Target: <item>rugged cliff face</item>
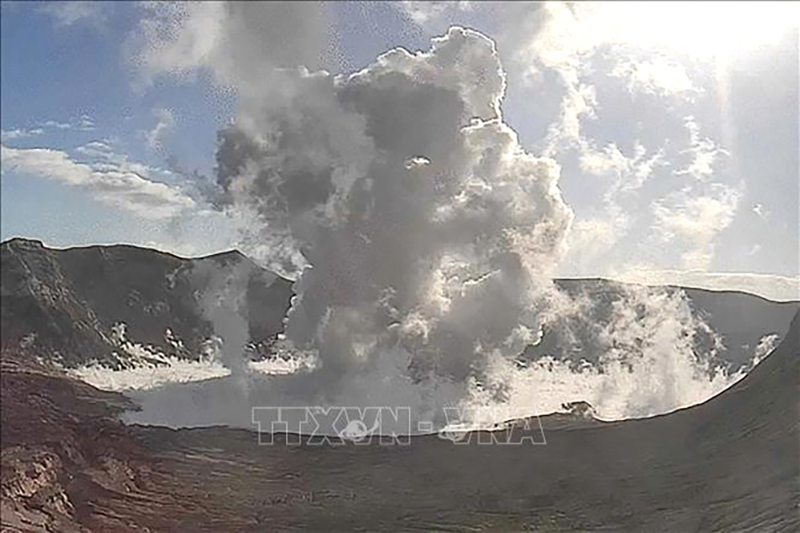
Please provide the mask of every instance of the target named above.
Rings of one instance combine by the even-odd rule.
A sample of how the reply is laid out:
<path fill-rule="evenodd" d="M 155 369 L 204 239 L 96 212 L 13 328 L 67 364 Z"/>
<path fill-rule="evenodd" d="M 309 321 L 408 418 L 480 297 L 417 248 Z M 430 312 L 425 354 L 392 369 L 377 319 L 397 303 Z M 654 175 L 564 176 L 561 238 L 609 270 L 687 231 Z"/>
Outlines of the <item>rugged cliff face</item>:
<path fill-rule="evenodd" d="M 0 279 L 0 340 L 3 352 L 77 368 L 94 360 L 114 369 L 143 362 L 125 346 L 137 343 L 145 348 L 142 352 L 195 360 L 201 357 L 215 332 L 208 311 L 218 298 L 239 299 L 234 311 L 247 321 L 249 340 L 263 355 L 273 337 L 282 330 L 282 321 L 292 297 L 291 282 L 261 268 L 236 250 L 198 259 L 186 259 L 149 249 L 120 245 L 53 250 L 34 240 L 14 239 L 0 244 L 2 275 Z M 695 350 L 702 355 L 716 350 L 715 358 L 730 365 L 733 371 L 750 362 L 759 343 L 766 338 L 777 346 L 798 306 L 798 302 L 773 302 L 750 294 L 670 287 L 667 292 L 683 292 L 694 313 L 711 327 L 695 336 Z M 572 298 L 582 298 L 588 303 L 581 314 L 559 320 L 545 329 L 542 341 L 527 350 L 523 357 L 533 359 L 549 355 L 557 359 L 594 362 L 601 351 L 597 333 L 612 320 L 616 304 L 636 305 L 629 300 L 632 286 L 600 279 L 555 280 L 558 287 Z M 722 347 L 714 346 L 718 338 Z"/>
<path fill-rule="evenodd" d="M 0 244 L 2 275 L 0 282 L 2 341 L 2 351 L 37 357 L 72 367 L 96 360 L 113 367 L 126 365 L 130 357 L 120 348 L 125 340 L 148 347 L 151 352 L 192 359 L 201 356 L 206 341 L 214 335 L 214 328 L 204 310 L 205 302 L 215 299 L 214 288 L 222 285 L 239 293 L 232 296 L 242 299 L 241 309 L 248 322 L 250 341 L 256 343 L 266 341 L 281 331 L 283 318 L 292 295 L 290 282 L 261 268 L 240 253 L 233 251 L 197 259 L 184 259 L 158 251 L 123 245 L 76 248 L 61 250 L 47 248 L 38 241 L 15 239 Z"/>
<path fill-rule="evenodd" d="M 80 524 L 82 493 L 88 498 L 102 490 L 127 492 L 133 481 L 137 447 L 126 427 L 114 420 L 115 415 L 126 409 L 135 409 L 135 404 L 119 394 L 104 392 L 40 365 L 4 359 L 0 368 L 0 398 L 2 402 L 0 437 L 2 444 L 2 481 L 0 485 L 2 525 L 3 531 L 85 531 L 86 527 Z"/>

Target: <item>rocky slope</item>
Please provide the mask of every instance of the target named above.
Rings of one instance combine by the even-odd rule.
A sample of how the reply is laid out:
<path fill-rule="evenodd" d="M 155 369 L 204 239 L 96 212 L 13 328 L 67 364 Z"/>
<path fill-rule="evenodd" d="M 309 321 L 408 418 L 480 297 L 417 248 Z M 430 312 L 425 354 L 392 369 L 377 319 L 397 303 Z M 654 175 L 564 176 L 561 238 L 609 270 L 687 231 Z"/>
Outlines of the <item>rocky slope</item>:
<path fill-rule="evenodd" d="M 487 433 L 471 433 L 455 442 L 432 435 L 413 437 L 405 447 L 355 444 L 285 446 L 286 436 L 277 436 L 275 445 L 262 446 L 254 432 L 218 427 L 180 430 L 120 424 L 118 414 L 135 407 L 126 396 L 101 391 L 67 376 L 49 363 L 76 366 L 95 359 L 121 367 L 132 363 L 121 347 L 119 323 L 127 324 L 126 336 L 153 349 L 185 358 L 195 358 L 214 331 L 204 309 L 219 296 L 239 295 L 250 340 L 266 339 L 277 333 L 291 294 L 290 283 L 262 270 L 236 252 L 192 260 L 128 246 L 51 250 L 37 242 L 16 239 L 0 245 L 2 264 L 2 354 L 0 370 L 2 467 L 0 514 L 2 531 L 249 531 L 306 528 L 321 530 L 521 530 L 780 531 L 800 528 L 797 510 L 800 368 L 800 324 L 795 303 L 779 304 L 745 294 L 686 290 L 692 308 L 706 319 L 729 346 L 749 347 L 771 331 L 783 338 L 782 344 L 744 379 L 704 404 L 650 419 L 598 423 L 584 404 L 567 405 L 571 412 L 541 418 L 547 445 L 482 445 Z M 574 347 L 593 343 L 590 322 L 607 320 L 609 308 L 629 292 L 624 286 L 601 280 L 560 280 L 563 290 L 587 295 L 591 303 L 590 321 L 551 328 L 529 358 L 561 350 L 560 357 L 573 357 Z M 502 424 L 498 439 L 508 438 L 507 428 L 539 428 L 531 419 Z"/>
<path fill-rule="evenodd" d="M 434 435 L 415 437 L 405 446 L 334 444 L 287 446 L 280 435 L 272 446 L 259 445 L 254 432 L 221 428 L 185 430 L 119 425 L 112 415 L 124 406 L 124 399 L 39 370 L 6 364 L 2 370 L 2 526 L 4 531 L 258 531 L 295 529 L 332 530 L 494 530 L 793 531 L 800 527 L 797 442 L 800 434 L 797 398 L 800 385 L 800 317 L 795 318 L 784 342 L 743 380 L 705 404 L 659 417 L 613 423 L 565 423 L 542 418 L 547 445 L 481 445 L 479 432 L 457 444 Z"/>
<path fill-rule="evenodd" d="M 145 353 L 192 359 L 201 357 L 215 332 L 208 311 L 218 297 L 242 299 L 233 311 L 245 317 L 250 343 L 261 344 L 262 354 L 269 349 L 264 347 L 279 331 L 292 294 L 290 282 L 263 269 L 237 251 L 195 259 L 185 259 L 153 250 L 123 245 L 62 249 L 50 249 L 37 240 L 13 239 L 0 244 L 2 275 L 0 279 L 0 341 L 4 353 L 17 353 L 74 368 L 96 360 L 112 369 L 161 360 L 143 361 L 131 345 L 142 345 Z M 747 293 L 668 288 L 667 292 L 684 292 L 693 312 L 710 326 L 711 331 L 695 336 L 695 350 L 702 355 L 715 350 L 715 336 L 723 343 L 715 358 L 731 365 L 732 372 L 751 361 L 759 343 L 766 339 L 777 345 L 798 307 L 798 302 L 773 302 Z M 629 298 L 633 286 L 600 279 L 556 279 L 556 284 L 573 298 L 583 297 L 588 303 L 587 311 L 570 319 L 561 320 L 546 329 L 541 344 L 529 348 L 523 357 L 534 359 L 548 355 L 560 359 L 595 362 L 599 349 L 598 331 L 612 320 L 615 306 Z"/>
<path fill-rule="evenodd" d="M 0 244 L 0 261 L 2 265 L 0 318 L 2 351 L 26 354 L 73 367 L 96 360 L 112 367 L 126 366 L 130 357 L 121 346 L 127 341 L 143 345 L 151 352 L 192 359 L 199 357 L 215 330 L 203 308 L 222 291 L 236 291 L 232 296 L 242 298 L 241 309 L 247 319 L 250 341 L 256 343 L 270 339 L 282 329 L 282 320 L 292 295 L 290 282 L 262 269 L 240 253 L 233 251 L 198 259 L 185 259 L 153 250 L 124 245 L 87 247 L 58 250 L 45 247 L 38 240 L 14 239 Z"/>

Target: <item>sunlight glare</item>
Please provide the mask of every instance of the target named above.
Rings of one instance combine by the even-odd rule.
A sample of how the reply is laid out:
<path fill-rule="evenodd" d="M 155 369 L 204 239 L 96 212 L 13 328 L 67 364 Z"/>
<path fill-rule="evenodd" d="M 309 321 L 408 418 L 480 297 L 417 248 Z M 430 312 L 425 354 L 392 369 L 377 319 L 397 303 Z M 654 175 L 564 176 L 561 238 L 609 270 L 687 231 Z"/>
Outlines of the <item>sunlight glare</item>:
<path fill-rule="evenodd" d="M 705 2 L 654 2 L 632 3 L 623 2 L 595 4 L 592 16 L 604 19 L 602 26 L 610 33 L 609 40 L 649 47 L 669 47 L 699 58 L 725 56 L 775 43 L 787 29 L 797 28 L 800 17 L 800 4 L 793 2 Z"/>

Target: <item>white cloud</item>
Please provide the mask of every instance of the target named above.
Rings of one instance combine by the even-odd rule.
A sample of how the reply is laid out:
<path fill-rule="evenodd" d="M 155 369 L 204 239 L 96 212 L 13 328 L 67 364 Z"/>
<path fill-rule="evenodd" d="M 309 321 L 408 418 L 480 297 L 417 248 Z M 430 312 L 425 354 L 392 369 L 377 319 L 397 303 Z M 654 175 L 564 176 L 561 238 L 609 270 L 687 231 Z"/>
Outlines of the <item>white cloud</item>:
<path fill-rule="evenodd" d="M 508 10 L 500 40 L 504 49 L 510 51 L 515 66 L 516 78 L 528 85 L 540 84 L 544 79 L 543 72 L 555 73 L 560 80 L 562 93 L 558 118 L 549 126 L 543 149 L 546 155 L 555 156 L 565 150 L 586 151 L 588 147 L 584 129 L 586 120 L 598 119 L 599 106 L 596 85 L 596 60 L 611 61 L 610 70 L 604 71 L 610 76 L 622 79 L 630 93 L 642 92 L 689 99 L 699 92 L 680 62 L 666 59 L 655 52 L 655 48 L 645 40 L 640 39 L 641 33 L 630 28 L 623 22 L 625 10 L 598 3 L 547 3 L 534 5 L 516 6 Z"/>
<path fill-rule="evenodd" d="M 637 200 L 640 191 L 659 166 L 676 166 L 673 175 L 693 177 L 692 184 L 652 204 L 653 226 L 644 231 L 655 235 L 658 247 L 670 242 L 679 255 L 681 265 L 687 268 L 707 268 L 712 260 L 717 235 L 730 224 L 735 213 L 740 193 L 728 186 L 713 181 L 717 163 L 727 153 L 714 140 L 701 134 L 699 123 L 692 117 L 687 118 L 688 147 L 675 156 L 670 131 L 644 133 L 647 137 L 662 136 L 661 147 L 649 152 L 637 141 L 631 153 L 624 153 L 620 147 L 623 141 L 604 128 L 597 88 L 609 91 L 608 83 L 601 86 L 602 74 L 621 79 L 628 94 L 656 94 L 673 100 L 663 106 L 663 115 L 670 116 L 678 104 L 692 103 L 701 90 L 689 76 L 682 49 L 665 40 L 657 18 L 648 15 L 643 7 L 594 3 L 550 3 L 511 9 L 505 23 L 511 30 L 504 41 L 506 50 L 511 50 L 526 83 L 537 84 L 551 80 L 542 73 L 556 74 L 562 87 L 559 115 L 549 126 L 543 152 L 566 163 L 574 154 L 582 172 L 606 178 L 607 182 L 600 198 L 602 213 L 598 214 L 598 204 L 579 212 L 569 240 L 570 250 L 566 263 L 597 271 L 608 268 L 596 262 L 627 235 L 636 221 L 650 215 L 641 207 L 650 204 Z M 598 120 L 592 129 L 601 133 L 587 134 L 587 120 Z M 599 149 L 593 135 L 606 135 Z M 608 112 L 624 115 L 616 106 Z M 661 188 L 670 182 L 660 182 Z"/>
<path fill-rule="evenodd" d="M 679 14 L 690 11 L 674 4 L 656 7 L 631 3 L 585 2 L 574 3 L 549 2 L 532 5 L 507 6 L 499 38 L 502 49 L 510 52 L 517 78 L 528 84 L 542 84 L 544 72 L 555 73 L 560 80 L 562 93 L 559 117 L 550 127 L 545 154 L 556 155 L 562 149 L 580 148 L 584 139 L 583 120 L 597 118 L 598 105 L 595 86 L 599 73 L 622 79 L 629 93 L 648 93 L 691 101 L 701 90 L 690 77 L 685 65 L 684 35 L 677 39 L 674 27 L 665 28 L 664 20 L 674 24 Z M 687 24 L 699 24 L 687 12 Z M 601 63 L 603 70 L 598 72 L 595 68 Z"/>
<path fill-rule="evenodd" d="M 22 139 L 28 138 L 40 135 L 43 133 L 43 129 L 38 127 L 31 129 L 17 128 L 9 130 L 2 130 L 0 133 L 0 139 L 5 142 L 6 141 Z"/>
<path fill-rule="evenodd" d="M 685 56 L 703 60 L 712 60 L 744 43 L 754 46 L 774 41 L 781 31 L 797 21 L 797 7 L 789 3 L 774 2 L 758 4 L 742 2 L 727 2 L 723 4 L 708 2 L 683 3 L 679 2 L 595 2 L 555 3 L 544 4 L 544 17 L 534 9 L 526 9 L 529 17 L 517 10 L 509 10 L 509 22 L 533 28 L 544 18 L 547 22 L 543 32 L 529 32 L 526 54 L 537 58 L 552 68 L 558 63 L 562 67 L 572 64 L 604 45 L 620 49 L 630 47 L 678 56 Z"/>
<path fill-rule="evenodd" d="M 153 150 L 160 149 L 164 138 L 167 135 L 174 129 L 175 123 L 174 115 L 170 109 L 166 108 L 157 108 L 153 113 L 157 121 L 152 130 L 142 132 L 148 147 Z"/>
<path fill-rule="evenodd" d="M 133 37 L 142 39 L 142 43 L 136 43 L 140 48 L 135 51 L 139 62 L 146 75 L 157 75 L 164 72 L 183 74 L 202 66 L 210 60 L 220 39 L 221 26 L 225 16 L 225 6 L 220 2 L 206 2 L 190 3 L 156 3 L 145 5 L 146 15 L 139 23 L 139 33 Z"/>
<path fill-rule="evenodd" d="M 639 143 L 635 144 L 633 156 L 625 156 L 615 143 L 609 143 L 604 149 L 598 150 L 588 143 L 578 159 L 582 170 L 591 174 L 609 177 L 613 180 L 607 196 L 612 199 L 619 193 L 635 191 L 642 187 L 651 176 L 656 167 L 665 164 L 663 151 L 659 151 L 648 157 L 645 147 Z"/>
<path fill-rule="evenodd" d="M 48 120 L 42 123 L 42 127 L 47 128 L 57 129 L 64 130 L 71 129 L 72 125 L 69 123 L 60 122 L 53 120 Z"/>
<path fill-rule="evenodd" d="M 691 270 L 709 268 L 713 258 L 716 236 L 731 223 L 738 207 L 740 195 L 737 191 L 723 186 L 716 186 L 710 195 L 690 195 L 684 192 L 673 195 L 667 200 L 655 201 L 652 206 L 655 219 L 654 230 L 663 242 L 675 246 L 674 251 L 681 252 L 681 267 Z"/>
<path fill-rule="evenodd" d="M 85 190 L 99 201 L 130 212 L 143 218 L 160 219 L 172 217 L 196 205 L 191 198 L 175 187 L 150 179 L 150 174 L 156 172 L 145 165 L 129 162 L 126 155 L 115 154 L 105 143 L 91 143 L 75 151 L 85 156 L 95 156 L 94 160 L 87 162 L 77 161 L 64 151 L 46 148 L 18 149 L 5 146 L 0 147 L 3 172 L 12 172 L 50 179 Z"/>
<path fill-rule="evenodd" d="M 325 54 L 329 30 L 326 20 L 326 6 L 317 2 L 230 2 L 155 2 L 142 5 L 143 15 L 136 29 L 129 37 L 126 44 L 128 55 L 143 78 L 138 81 L 148 84 L 156 77 L 167 74 L 186 79 L 192 79 L 199 73 L 210 73 L 219 84 L 237 89 L 241 93 L 259 93 L 272 75 L 275 67 L 292 67 L 303 64 L 314 70 L 320 67 Z"/>
<path fill-rule="evenodd" d="M 422 27 L 427 27 L 434 24 L 438 25 L 439 22 L 448 15 L 451 15 L 460 11 L 469 11 L 476 5 L 468 0 L 450 1 L 433 0 L 431 1 L 421 1 L 405 0 L 392 4 L 396 7 L 416 24 Z"/>
<path fill-rule="evenodd" d="M 610 208 L 603 215 L 587 218 L 576 217 L 569 232 L 567 243 L 568 252 L 561 266 L 560 275 L 566 275 L 577 274 L 592 270 L 597 271 L 596 267 L 598 260 L 611 251 L 620 239 L 624 237 L 629 230 L 630 224 L 630 217 L 621 210 Z"/>
<path fill-rule="evenodd" d="M 67 122 L 63 122 L 56 120 L 47 120 L 38 125 L 39 130 L 60 130 L 64 131 L 68 130 L 83 131 L 93 131 L 96 125 L 94 119 L 87 115 L 82 115 L 77 119 L 71 120 Z"/>
<path fill-rule="evenodd" d="M 449 6 L 450 2 L 440 1 L 420 1 L 404 0 L 397 4 L 402 12 L 406 14 L 413 22 L 419 25 L 423 25 L 433 19 L 441 15 Z"/>
<path fill-rule="evenodd" d="M 663 150 L 650 155 L 640 143 L 635 143 L 634 154 L 626 156 L 615 143 L 611 143 L 602 149 L 596 149 L 590 141 L 584 141 L 582 152 L 578 155 L 581 171 L 607 180 L 605 191 L 596 204 L 596 214 L 577 216 L 570 231 L 568 242 L 569 252 L 562 265 L 562 271 L 573 273 L 590 270 L 598 271 L 598 261 L 613 250 L 617 243 L 627 235 L 638 215 L 631 202 L 637 202 L 637 193 L 652 175 L 656 167 L 665 165 Z"/>
<path fill-rule="evenodd" d="M 685 167 L 673 172 L 674 176 L 689 176 L 694 179 L 678 191 L 669 194 L 651 205 L 654 218 L 653 233 L 660 242 L 670 244 L 672 252 L 680 254 L 680 266 L 692 270 L 709 268 L 713 259 L 717 235 L 730 225 L 738 209 L 742 195 L 741 186 L 734 187 L 718 181 L 712 181 L 717 160 L 728 153 L 712 140 L 701 135 L 700 128 L 693 117 L 686 117 L 685 123 L 690 139 L 690 147 L 679 153 L 691 159 Z"/>
<path fill-rule="evenodd" d="M 611 72 L 611 76 L 625 80 L 628 91 L 633 94 L 638 93 L 651 94 L 665 96 L 671 96 L 675 95 L 690 99 L 699 91 L 692 82 L 683 66 L 674 61 L 668 61 L 662 58 L 657 58 L 646 60 L 636 61 L 621 59 Z"/>
<path fill-rule="evenodd" d="M 690 139 L 690 147 L 680 153 L 687 154 L 692 158 L 686 168 L 676 171 L 675 175 L 688 175 L 700 181 L 706 181 L 710 179 L 714 172 L 714 165 L 720 156 L 728 155 L 728 152 L 721 148 L 710 138 L 701 136 L 699 124 L 692 116 L 685 118 L 685 125 L 689 133 Z"/>
<path fill-rule="evenodd" d="M 585 148 L 586 143 L 582 133 L 581 121 L 585 118 L 593 119 L 597 117 L 596 111 L 597 103 L 596 92 L 594 86 L 581 83 L 573 84 L 565 81 L 567 86 L 565 94 L 561 101 L 558 119 L 549 127 L 544 154 L 548 156 L 555 156 L 563 147 L 570 147 Z"/>
<path fill-rule="evenodd" d="M 83 1 L 74 0 L 70 1 L 55 1 L 43 3 L 40 7 L 41 11 L 51 16 L 56 27 L 64 27 L 71 26 L 78 23 L 84 23 L 100 27 L 106 22 L 109 10 L 113 7 L 113 2 L 90 1 Z"/>
<path fill-rule="evenodd" d="M 90 131 L 94 130 L 96 125 L 94 119 L 87 115 L 82 115 L 76 122 L 76 127 L 81 130 L 86 131 Z"/>
<path fill-rule="evenodd" d="M 581 170 L 563 180 L 568 198 L 575 198 L 576 218 L 567 264 L 580 254 L 579 245 L 599 255 L 604 247 L 620 243 L 614 261 L 629 262 L 632 253 L 662 258 L 663 267 L 675 265 L 675 253 L 680 256 L 679 264 L 707 267 L 712 261 L 717 243 L 721 246 L 736 236 L 719 233 L 730 226 L 745 188 L 736 183 L 738 167 L 726 164 L 727 148 L 733 146 L 730 119 L 725 110 L 729 56 L 744 42 L 749 46 L 774 41 L 791 17 L 786 5 L 769 7 L 762 13 L 753 5 L 712 4 L 696 5 L 590 2 L 550 3 L 474 4 L 475 19 L 493 30 L 509 70 L 510 95 L 530 90 L 530 105 L 532 116 L 523 118 L 535 123 L 525 134 L 541 132 L 537 119 L 551 122 L 544 139 L 532 139 L 544 154 L 555 158 L 568 170 L 577 162 Z M 452 6 L 406 4 L 402 6 L 423 29 L 451 18 Z M 602 176 L 583 192 L 576 181 L 587 179 L 586 173 Z M 703 228 L 691 237 L 691 217 L 696 213 Z M 604 271 L 606 263 L 585 261 L 587 271 Z M 589 189 L 603 203 L 586 200 Z M 638 139 L 648 148 L 640 157 Z M 764 35 L 767 20 L 774 35 Z M 665 243 L 675 244 L 675 251 L 663 249 Z M 541 107 L 532 95 L 543 95 Z M 764 211 L 756 206 L 754 214 L 763 217 Z M 554 98 L 560 100 L 558 108 L 552 107 Z M 648 181 L 654 174 L 665 179 Z M 659 167 L 670 167 L 669 175 Z M 693 205 L 685 200 L 697 197 Z"/>

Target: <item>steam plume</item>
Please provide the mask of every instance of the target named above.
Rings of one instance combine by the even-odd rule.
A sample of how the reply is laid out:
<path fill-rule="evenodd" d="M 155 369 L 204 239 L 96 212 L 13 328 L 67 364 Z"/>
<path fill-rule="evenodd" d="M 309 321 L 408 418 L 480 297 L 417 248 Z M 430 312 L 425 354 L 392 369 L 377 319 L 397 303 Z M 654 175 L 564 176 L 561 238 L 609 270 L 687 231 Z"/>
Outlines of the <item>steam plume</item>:
<path fill-rule="evenodd" d="M 590 399 L 613 417 L 660 413 L 704 399 L 731 381 L 692 355 L 691 335 L 700 327 L 683 302 L 648 290 L 627 296 L 594 337 L 595 368 L 579 371 L 565 363 L 536 364 L 523 371 L 515 366 L 526 347 L 539 342 L 544 327 L 585 311 L 585 302 L 556 290 L 551 279 L 563 252 L 572 217 L 558 190 L 559 167 L 552 159 L 535 157 L 524 150 L 500 113 L 506 80 L 492 41 L 476 32 L 454 26 L 426 52 L 390 51 L 356 74 L 339 76 L 299 69 L 275 69 L 260 93 L 249 86 L 241 98 L 237 121 L 219 133 L 218 178 L 228 212 L 243 224 L 243 249 L 265 265 L 295 278 L 295 297 L 286 319 L 282 351 L 315 361 L 310 369 L 290 376 L 268 378 L 233 372 L 250 383 L 233 391 L 232 379 L 184 388 L 168 387 L 146 397 L 141 419 L 152 422 L 250 425 L 251 405 L 410 406 L 416 419 L 443 423 L 441 406 L 469 403 L 506 405 L 507 416 L 536 414 L 567 401 Z M 241 345 L 243 329 L 230 323 L 235 305 L 207 309 L 205 313 Z M 547 398 L 533 397 L 541 390 Z"/>
<path fill-rule="evenodd" d="M 500 106 L 506 82 L 492 41 L 477 33 L 456 27 L 434 41 L 430 52 L 412 54 L 400 48 L 386 53 L 362 71 L 346 77 L 297 70 L 284 71 L 262 101 L 247 100 L 236 125 L 221 133 L 219 175 L 233 208 L 249 212 L 257 223 L 251 237 L 271 243 L 270 253 L 283 252 L 280 267 L 302 269 L 295 287 L 297 295 L 286 321 L 286 338 L 298 351 L 316 354 L 326 386 L 320 393 L 336 395 L 338 386 L 359 374 L 374 371 L 378 360 L 391 354 L 416 382 L 442 377 L 460 385 L 475 377 L 482 379 L 487 353 L 513 357 L 538 336 L 553 268 L 557 264 L 572 215 L 557 190 L 558 166 L 550 159 L 533 157 L 522 149 L 513 130 L 503 122 Z"/>

